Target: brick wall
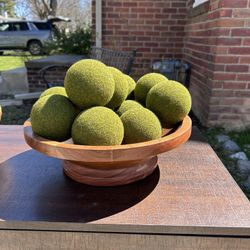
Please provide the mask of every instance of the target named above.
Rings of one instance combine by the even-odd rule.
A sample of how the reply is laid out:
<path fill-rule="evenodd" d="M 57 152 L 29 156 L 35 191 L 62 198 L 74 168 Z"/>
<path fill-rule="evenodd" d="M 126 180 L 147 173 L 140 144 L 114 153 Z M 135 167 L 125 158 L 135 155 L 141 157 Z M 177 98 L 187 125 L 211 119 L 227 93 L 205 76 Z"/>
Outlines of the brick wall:
<path fill-rule="evenodd" d="M 170 0 L 166 1 L 160 0 L 139 0 L 135 1 L 129 0 L 107 0 L 102 1 L 103 7 L 102 25 L 103 32 L 102 36 L 103 42 L 103 47 L 116 49 L 126 51 L 130 51 L 133 49 L 137 49 L 137 55 L 133 70 L 134 68 L 133 75 L 136 77 L 140 76 L 147 71 L 151 71 L 151 65 L 154 60 L 163 58 L 174 57 L 181 58 L 183 52 L 184 30 L 184 26 L 186 22 L 186 0 Z M 92 8 L 92 23 L 95 24 L 95 0 L 94 0 Z M 95 31 L 95 26 L 92 27 Z"/>
<path fill-rule="evenodd" d="M 47 89 L 46 83 L 44 82 L 39 73 L 40 69 L 41 70 L 40 66 L 39 68 L 33 67 L 27 67 L 27 74 L 28 80 L 29 92 L 35 92 L 42 91 L 46 89 Z M 46 75 L 47 76 L 46 79 L 47 79 L 51 82 L 56 83 L 61 83 L 65 80 L 64 79 L 66 72 L 66 68 L 65 70 L 61 69 L 57 68 L 59 69 L 54 69 L 47 72 Z"/>
<path fill-rule="evenodd" d="M 138 52 L 134 69 L 133 76 L 137 77 L 151 70 L 150 66 L 154 60 L 171 57 L 178 57 L 187 60 L 192 66 L 191 74 L 190 89 L 193 99 L 193 111 L 204 125 L 209 126 L 220 125 L 231 128 L 238 128 L 250 125 L 250 0 L 211 0 L 192 9 L 193 0 L 119 0 L 104 0 L 103 5 L 103 14 L 102 18 L 103 26 L 103 47 L 114 48 L 120 50 L 131 50 L 137 48 Z M 93 0 L 93 25 L 95 22 L 95 0 Z"/>
<path fill-rule="evenodd" d="M 203 124 L 209 126 L 220 125 L 231 128 L 238 128 L 250 125 L 250 71 L 249 67 L 250 59 L 250 34 L 249 30 L 250 24 L 250 0 L 244 0 L 232 1 L 230 0 L 211 0 L 200 7 L 203 13 L 193 15 L 191 10 L 185 30 L 186 34 L 184 49 L 184 58 L 192 64 L 191 85 L 190 89 L 193 99 L 193 110 Z"/>

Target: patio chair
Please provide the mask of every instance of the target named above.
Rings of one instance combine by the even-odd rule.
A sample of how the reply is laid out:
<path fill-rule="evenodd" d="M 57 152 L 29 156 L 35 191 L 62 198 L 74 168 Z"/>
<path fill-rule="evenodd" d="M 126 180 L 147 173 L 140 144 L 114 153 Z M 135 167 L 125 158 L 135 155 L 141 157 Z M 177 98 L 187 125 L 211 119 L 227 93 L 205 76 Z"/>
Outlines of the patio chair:
<path fill-rule="evenodd" d="M 136 54 L 136 49 L 131 52 L 116 51 L 114 50 L 103 48 L 93 47 L 91 51 L 90 56 L 89 58 L 98 60 L 104 63 L 109 66 L 115 67 L 121 70 L 123 73 L 130 74 Z M 53 74 L 50 72 L 54 70 L 59 70 L 61 69 L 66 71 L 70 66 L 69 65 L 65 65 L 53 64 L 42 68 L 39 72 L 40 76 L 46 84 L 48 88 L 56 86 L 63 86 L 63 79 L 62 81 L 54 82 L 53 78 Z"/>
<path fill-rule="evenodd" d="M 122 71 L 122 72 L 126 74 L 130 74 L 131 72 L 135 56 L 136 56 L 136 49 L 131 52 L 118 51 L 110 49 L 103 48 L 93 47 L 91 51 L 90 58 L 99 60 L 109 66 L 115 67 Z"/>

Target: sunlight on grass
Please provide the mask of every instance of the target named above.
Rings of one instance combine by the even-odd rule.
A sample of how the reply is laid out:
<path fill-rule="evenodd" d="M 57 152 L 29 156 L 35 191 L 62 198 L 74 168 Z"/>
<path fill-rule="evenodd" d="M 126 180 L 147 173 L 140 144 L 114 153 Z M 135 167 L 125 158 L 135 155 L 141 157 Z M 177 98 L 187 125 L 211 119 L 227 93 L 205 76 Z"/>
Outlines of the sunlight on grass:
<path fill-rule="evenodd" d="M 34 59 L 38 59 L 42 57 L 43 56 L 32 56 L 27 52 L 17 53 L 10 51 L 12 52 L 5 52 L 4 55 L 0 56 L 0 72 L 3 71 L 9 70 L 21 67 L 24 67 L 25 63 L 25 61 L 33 60 Z"/>
<path fill-rule="evenodd" d="M 23 67 L 24 65 L 24 61 L 22 57 L 12 56 L 0 56 L 0 71 L 4 71 L 17 68 L 19 67 Z"/>

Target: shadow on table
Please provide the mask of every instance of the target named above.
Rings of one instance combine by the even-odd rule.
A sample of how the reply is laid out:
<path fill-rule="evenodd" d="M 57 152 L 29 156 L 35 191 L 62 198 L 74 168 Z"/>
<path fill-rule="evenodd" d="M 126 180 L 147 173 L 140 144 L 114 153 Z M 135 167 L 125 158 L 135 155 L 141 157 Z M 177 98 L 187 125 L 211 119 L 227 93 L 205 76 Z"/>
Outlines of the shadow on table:
<path fill-rule="evenodd" d="M 154 190 L 159 180 L 159 167 L 148 177 L 141 181 L 127 185 L 115 187 L 94 187 L 78 183 L 70 179 L 63 174 L 61 160 L 45 156 L 33 150 L 29 150 L 14 157 L 5 162 L 0 164 L 0 219 L 7 220 L 19 220 L 63 222 L 88 222 L 107 217 L 130 208 L 144 199 Z"/>

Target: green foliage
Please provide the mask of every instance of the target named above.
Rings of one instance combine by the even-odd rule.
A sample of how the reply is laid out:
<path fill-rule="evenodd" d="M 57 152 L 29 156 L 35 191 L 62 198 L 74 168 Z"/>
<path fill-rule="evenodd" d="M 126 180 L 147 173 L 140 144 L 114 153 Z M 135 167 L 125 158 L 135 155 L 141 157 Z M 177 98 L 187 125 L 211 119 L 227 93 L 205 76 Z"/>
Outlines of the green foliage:
<path fill-rule="evenodd" d="M 0 14 L 4 15 L 5 12 L 7 12 L 8 16 L 13 17 L 14 15 L 14 11 L 15 1 L 13 0 L 0 0 Z"/>
<path fill-rule="evenodd" d="M 44 46 L 44 50 L 46 54 L 56 54 L 60 53 L 69 54 L 73 54 L 86 55 L 89 53 L 91 46 L 91 29 L 88 27 L 80 27 L 76 29 L 76 30 L 68 32 L 67 33 L 65 29 L 59 30 L 56 29 L 54 32 L 54 37 L 53 41 L 46 42 Z"/>

